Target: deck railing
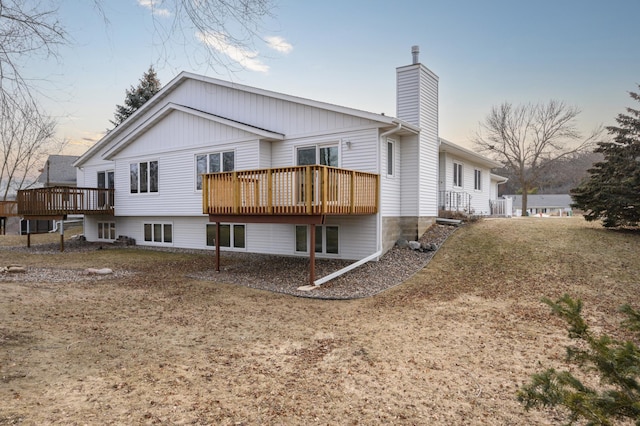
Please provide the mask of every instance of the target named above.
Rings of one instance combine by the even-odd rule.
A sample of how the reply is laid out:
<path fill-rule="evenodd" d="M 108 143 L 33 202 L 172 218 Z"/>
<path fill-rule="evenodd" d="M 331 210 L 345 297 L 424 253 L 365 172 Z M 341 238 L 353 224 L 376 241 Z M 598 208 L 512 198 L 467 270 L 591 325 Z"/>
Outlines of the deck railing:
<path fill-rule="evenodd" d="M 53 216 L 73 214 L 95 214 L 114 215 L 114 189 L 85 188 L 69 187 L 46 187 L 19 191 L 17 196 L 18 210 L 18 214 L 24 216 Z"/>
<path fill-rule="evenodd" d="M 18 214 L 18 206 L 17 201 L 0 201 L 0 217 L 4 217 L 17 216 Z"/>
<path fill-rule="evenodd" d="M 375 174 L 319 165 L 301 166 L 207 174 L 203 175 L 203 214 L 280 215 L 326 215 L 375 214 L 378 210 L 379 176 Z"/>
<path fill-rule="evenodd" d="M 439 203 L 438 201 L 439 210 L 452 211 L 459 211 L 464 212 L 471 213 L 471 195 L 465 192 L 449 191 L 439 191 Z"/>

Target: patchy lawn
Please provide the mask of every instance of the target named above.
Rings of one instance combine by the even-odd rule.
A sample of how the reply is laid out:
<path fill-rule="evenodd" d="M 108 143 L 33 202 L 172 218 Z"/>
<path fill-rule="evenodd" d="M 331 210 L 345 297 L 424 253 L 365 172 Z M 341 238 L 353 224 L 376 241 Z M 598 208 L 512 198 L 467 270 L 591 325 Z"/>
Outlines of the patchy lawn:
<path fill-rule="evenodd" d="M 568 368 L 563 361 L 567 340 L 564 327 L 539 300 L 544 295 L 555 299 L 566 292 L 585 301 L 585 316 L 597 330 L 612 331 L 621 318 L 616 309 L 625 302 L 640 307 L 640 233 L 605 230 L 580 218 L 562 219 L 525 218 L 482 221 L 454 232 L 427 267 L 403 284 L 372 298 L 348 301 L 313 300 L 185 278 L 189 272 L 211 269 L 212 255 L 180 254 L 126 248 L 43 254 L 0 247 L 0 266 L 17 263 L 43 272 L 40 279 L 28 281 L 6 275 L 0 275 L 0 424 L 436 424 L 556 424 L 562 420 L 560 412 L 524 412 L 514 394 L 532 373 L 547 367 Z M 117 274 L 92 279 L 83 274 L 83 268 L 107 266 Z M 0 246 L 12 245 L 8 237 L 0 236 Z"/>

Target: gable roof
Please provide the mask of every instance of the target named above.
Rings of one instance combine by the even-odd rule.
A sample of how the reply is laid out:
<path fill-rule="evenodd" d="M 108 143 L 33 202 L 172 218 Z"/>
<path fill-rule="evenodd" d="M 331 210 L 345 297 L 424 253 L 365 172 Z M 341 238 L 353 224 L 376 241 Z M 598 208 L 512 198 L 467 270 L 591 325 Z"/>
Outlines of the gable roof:
<path fill-rule="evenodd" d="M 37 181 L 46 185 L 75 185 L 77 181 L 76 171 L 73 165 L 76 160 L 78 160 L 79 156 L 65 155 L 49 155 L 47 160 Z"/>
<path fill-rule="evenodd" d="M 257 88 L 188 72 L 182 72 L 173 79 L 122 123 L 110 131 L 75 162 L 74 166 L 79 167 L 96 153 L 124 132 L 132 132 L 131 128 L 135 126 L 135 128 L 144 127 L 146 123 L 137 124 L 138 119 L 142 117 L 147 111 L 160 103 L 172 92 L 187 81 L 193 80 L 239 90 L 257 95 L 261 95 L 308 106 L 350 115 L 374 121 L 380 123 L 382 127 L 401 127 L 414 133 L 420 132 L 418 127 L 393 117 L 388 116 L 323 102 Z M 234 121 L 210 114 L 211 117 L 227 120 L 229 123 Z M 197 110 L 181 105 L 182 108 Z M 203 111 L 199 113 L 208 114 Z"/>
<path fill-rule="evenodd" d="M 489 168 L 499 168 L 503 166 L 502 164 L 494 160 L 488 158 L 466 148 L 462 147 L 442 138 L 439 138 L 439 152 L 447 152 L 452 154 L 485 166 Z"/>
<path fill-rule="evenodd" d="M 105 152 L 104 158 L 108 160 L 119 152 L 148 130 L 156 123 L 172 112 L 178 111 L 242 130 L 246 132 L 254 134 L 264 139 L 271 140 L 283 140 L 285 136 L 280 133 L 270 131 L 236 121 L 227 119 L 223 117 L 186 106 L 168 102 L 165 106 L 139 125 L 131 130 L 127 138 L 125 138 Z"/>

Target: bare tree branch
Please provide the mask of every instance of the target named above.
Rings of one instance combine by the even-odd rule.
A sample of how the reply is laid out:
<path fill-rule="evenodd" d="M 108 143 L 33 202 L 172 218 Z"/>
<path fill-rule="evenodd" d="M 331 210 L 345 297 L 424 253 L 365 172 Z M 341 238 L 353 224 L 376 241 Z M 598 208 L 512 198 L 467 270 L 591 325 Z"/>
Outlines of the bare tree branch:
<path fill-rule="evenodd" d="M 494 106 L 480 126 L 480 130 L 476 135 L 474 142 L 479 151 L 504 164 L 516 177 L 522 189 L 523 213 L 527 208 L 527 192 L 534 187 L 546 169 L 567 156 L 576 153 L 591 150 L 603 132 L 601 127 L 594 130 L 588 137 L 583 139 L 576 127 L 576 118 L 580 112 L 579 108 L 569 106 L 560 101 L 552 100 L 545 104 L 527 104 L 514 107 L 511 103 L 505 102 L 498 107 Z"/>

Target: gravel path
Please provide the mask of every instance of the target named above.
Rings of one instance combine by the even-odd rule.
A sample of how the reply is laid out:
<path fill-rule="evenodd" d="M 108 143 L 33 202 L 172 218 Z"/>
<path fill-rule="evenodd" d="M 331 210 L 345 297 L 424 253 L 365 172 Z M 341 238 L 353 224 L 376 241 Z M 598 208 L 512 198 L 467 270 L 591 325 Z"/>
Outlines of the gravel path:
<path fill-rule="evenodd" d="M 302 291 L 297 288 L 309 285 L 309 258 L 279 256 L 236 252 L 221 252 L 221 269 L 219 273 L 212 269 L 184 274 L 189 278 L 241 285 L 257 289 L 288 294 L 301 297 L 327 299 L 350 299 L 368 297 L 400 284 L 405 281 L 426 265 L 437 251 L 421 252 L 396 246 L 390 250 L 377 262 L 369 262 L 310 291 Z M 53 268 L 29 268 L 25 274 L 0 274 L 0 281 L 53 282 L 100 280 L 131 275 L 131 271 L 114 271 L 113 275 L 100 276 L 90 275 L 83 271 Z M 439 247 L 457 228 L 452 226 L 434 225 L 419 239 L 420 243 L 432 243 Z M 353 263 L 353 261 L 321 259 L 316 259 L 316 278 L 323 277 Z M 57 244 L 33 245 L 28 249 L 24 247 L 3 247 L 3 249 L 42 254 L 58 252 L 59 248 Z M 96 249 L 96 244 L 78 241 L 65 242 L 65 252 L 79 252 Z M 172 251 L 190 251 L 177 249 L 161 249 Z M 99 244 L 103 248 L 109 248 L 109 245 Z M 144 248 L 141 246 L 134 246 L 131 248 Z"/>

